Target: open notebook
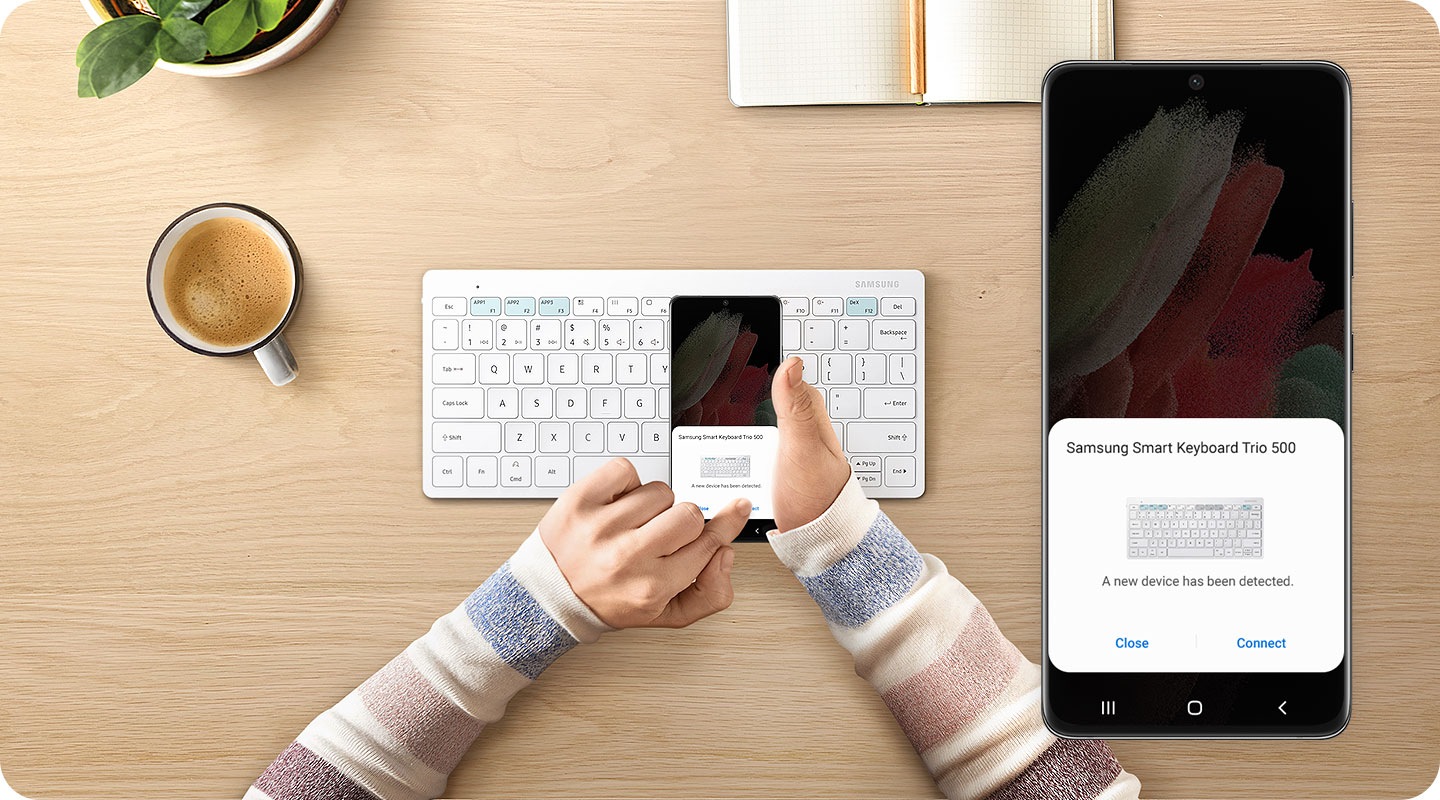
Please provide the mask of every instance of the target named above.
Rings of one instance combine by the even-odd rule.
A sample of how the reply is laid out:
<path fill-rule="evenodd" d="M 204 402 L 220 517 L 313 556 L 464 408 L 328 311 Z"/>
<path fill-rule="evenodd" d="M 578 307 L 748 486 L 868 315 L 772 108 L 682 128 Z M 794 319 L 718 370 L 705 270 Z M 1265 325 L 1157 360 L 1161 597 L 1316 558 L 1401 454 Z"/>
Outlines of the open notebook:
<path fill-rule="evenodd" d="M 727 0 L 730 98 L 736 106 L 1040 101 L 1043 75 L 1053 64 L 1069 59 L 1113 59 L 1112 0 Z"/>

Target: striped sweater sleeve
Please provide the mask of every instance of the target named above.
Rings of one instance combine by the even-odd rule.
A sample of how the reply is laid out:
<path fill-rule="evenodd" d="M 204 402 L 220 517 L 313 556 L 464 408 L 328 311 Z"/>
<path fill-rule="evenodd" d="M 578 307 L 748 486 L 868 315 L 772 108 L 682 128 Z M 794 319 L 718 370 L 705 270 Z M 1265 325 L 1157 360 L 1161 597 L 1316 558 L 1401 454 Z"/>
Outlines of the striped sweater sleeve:
<path fill-rule="evenodd" d="M 852 480 L 822 517 L 802 527 L 770 535 L 771 545 L 819 606 L 837 640 L 854 656 L 856 672 L 876 688 L 947 798 L 994 798 L 998 800 L 1114 800 L 1137 797 L 1140 786 L 1136 777 L 1124 771 L 1107 746 L 1101 741 L 1056 739 L 1042 724 L 1040 709 L 1040 673 L 1000 631 L 982 604 L 933 556 L 920 554 Z"/>
<path fill-rule="evenodd" d="M 556 659 L 580 642 L 591 642 L 610 629 L 575 596 L 537 532 L 524 541 L 518 551 L 457 608 L 434 623 L 433 628 L 342 700 L 314 720 L 259 777 L 245 795 L 245 800 L 417 800 L 442 794 L 449 775 L 483 729 L 501 717 L 510 698 L 533 681 Z"/>

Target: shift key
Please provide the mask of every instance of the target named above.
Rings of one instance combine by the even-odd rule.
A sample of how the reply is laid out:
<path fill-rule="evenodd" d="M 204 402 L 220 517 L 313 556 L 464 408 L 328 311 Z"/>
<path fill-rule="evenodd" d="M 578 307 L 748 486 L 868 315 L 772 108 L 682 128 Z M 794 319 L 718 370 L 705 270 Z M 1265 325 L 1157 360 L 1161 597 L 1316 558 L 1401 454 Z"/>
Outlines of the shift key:
<path fill-rule="evenodd" d="M 846 425 L 846 450 L 856 453 L 916 453 L 917 437 L 916 425 L 912 423 L 887 423 L 853 422 Z"/>

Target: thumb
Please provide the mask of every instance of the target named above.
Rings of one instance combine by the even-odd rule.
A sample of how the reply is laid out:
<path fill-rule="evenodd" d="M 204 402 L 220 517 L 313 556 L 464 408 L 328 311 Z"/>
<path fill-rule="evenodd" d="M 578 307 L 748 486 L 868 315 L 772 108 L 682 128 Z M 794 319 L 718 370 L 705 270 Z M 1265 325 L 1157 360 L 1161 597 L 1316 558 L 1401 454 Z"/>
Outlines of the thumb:
<path fill-rule="evenodd" d="M 784 361 L 772 380 L 772 396 L 782 443 L 804 439 L 817 439 L 826 444 L 829 449 L 838 453 L 840 449 L 820 392 L 814 387 L 804 381 L 802 360 L 793 356 Z"/>
<path fill-rule="evenodd" d="M 693 583 L 674 597 L 651 626 L 681 628 L 725 609 L 733 602 L 734 594 L 731 578 L 734 555 L 733 547 L 725 546 L 717 549 Z"/>

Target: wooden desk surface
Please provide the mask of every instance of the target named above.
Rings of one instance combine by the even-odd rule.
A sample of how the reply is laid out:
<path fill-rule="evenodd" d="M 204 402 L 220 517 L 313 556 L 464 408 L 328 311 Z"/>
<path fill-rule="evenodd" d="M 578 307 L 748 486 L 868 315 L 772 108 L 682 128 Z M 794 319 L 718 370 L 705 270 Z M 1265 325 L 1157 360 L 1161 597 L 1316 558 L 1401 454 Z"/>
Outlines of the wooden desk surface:
<path fill-rule="evenodd" d="M 466 596 L 529 532 L 544 502 L 430 502 L 420 492 L 420 273 L 431 267 L 897 266 L 927 271 L 931 408 L 929 442 L 927 496 L 885 505 L 904 531 L 966 579 L 1029 658 L 1039 659 L 1039 107 L 733 109 L 726 100 L 721 0 L 517 2 L 409 6 L 354 0 L 330 36 L 300 61 L 258 77 L 210 81 L 157 73 L 106 102 L 76 100 L 72 50 L 89 25 L 72 0 L 22 7 L 0 37 L 0 343 L 0 698 L 0 765 L 16 789 L 37 797 L 235 797 L 300 729 Z M 1118 51 L 1124 58 L 1318 57 L 1340 62 L 1354 78 L 1356 200 L 1354 526 L 1354 722 L 1337 740 L 1293 743 L 1117 743 L 1116 751 L 1153 797 L 1410 797 L 1434 780 L 1440 743 L 1440 602 L 1432 520 L 1440 502 L 1440 227 L 1440 38 L 1424 10 L 1399 0 L 1346 3 L 1116 0 Z M 685 632 L 625 632 L 568 655 L 518 698 L 453 776 L 451 796 L 923 797 L 937 792 L 882 704 L 855 675 L 800 589 L 762 544 L 739 549 L 734 610 Z M 223 198 L 253 203 L 276 215 L 300 243 L 309 280 L 290 337 L 303 371 L 296 385 L 272 389 L 251 359 L 201 359 L 172 344 L 153 323 L 143 292 L 144 263 L 157 232 L 182 209 Z"/>

